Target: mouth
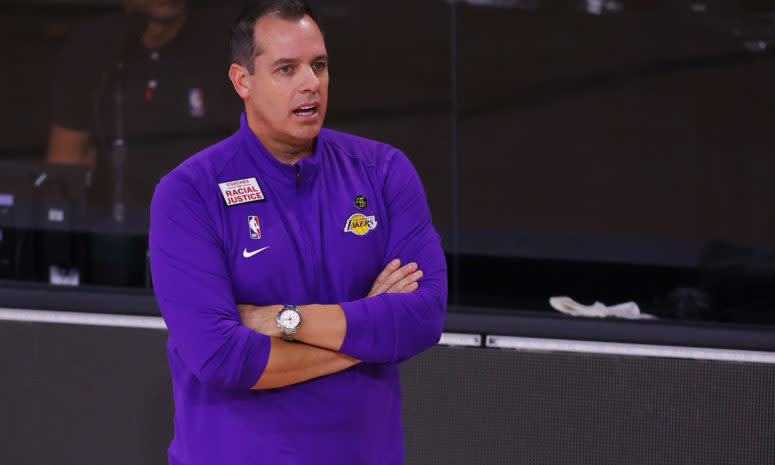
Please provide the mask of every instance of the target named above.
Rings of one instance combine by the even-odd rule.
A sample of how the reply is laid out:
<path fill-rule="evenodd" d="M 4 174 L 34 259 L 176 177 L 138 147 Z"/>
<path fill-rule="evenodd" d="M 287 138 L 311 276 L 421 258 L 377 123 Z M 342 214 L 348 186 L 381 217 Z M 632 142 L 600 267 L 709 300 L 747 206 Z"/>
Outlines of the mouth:
<path fill-rule="evenodd" d="M 304 104 L 300 106 L 293 110 L 294 114 L 302 118 L 309 118 L 317 116 L 318 112 L 318 103 L 312 103 L 310 104 Z"/>

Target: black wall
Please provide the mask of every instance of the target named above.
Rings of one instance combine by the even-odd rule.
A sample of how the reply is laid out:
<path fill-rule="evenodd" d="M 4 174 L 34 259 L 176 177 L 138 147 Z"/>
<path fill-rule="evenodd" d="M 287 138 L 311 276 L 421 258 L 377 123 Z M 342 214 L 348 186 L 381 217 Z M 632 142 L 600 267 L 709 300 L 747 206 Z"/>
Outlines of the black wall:
<path fill-rule="evenodd" d="M 406 465 L 461 464 L 688 464 L 771 464 L 775 459 L 775 365 L 711 361 L 438 346 L 402 365 Z M 171 438 L 173 410 L 165 351 L 166 331 L 0 321 L 0 385 L 0 464 L 165 464 L 166 449 Z"/>

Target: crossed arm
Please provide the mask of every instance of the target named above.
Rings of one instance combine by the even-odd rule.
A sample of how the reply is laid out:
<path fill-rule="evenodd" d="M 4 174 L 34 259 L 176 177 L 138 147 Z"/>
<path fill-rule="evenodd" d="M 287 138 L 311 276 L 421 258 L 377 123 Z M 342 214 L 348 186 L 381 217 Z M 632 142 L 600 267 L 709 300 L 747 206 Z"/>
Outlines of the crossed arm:
<path fill-rule="evenodd" d="M 238 389 L 262 389 L 290 385 L 343 370 L 362 361 L 370 363 L 399 363 L 425 350 L 437 342 L 443 327 L 447 290 L 445 261 L 439 238 L 433 227 L 421 183 L 406 157 L 398 151 L 385 155 L 383 191 L 392 232 L 385 245 L 385 254 L 410 264 L 406 268 L 395 262 L 385 268 L 364 298 L 340 302 L 336 305 L 314 305 L 301 307 L 303 322 L 296 335 L 301 344 L 281 341 L 274 319 L 280 306 L 256 307 L 246 305 L 236 306 L 229 266 L 216 220 L 210 213 L 219 209 L 219 198 L 199 191 L 197 173 L 174 171 L 158 184 L 151 208 L 150 246 L 152 270 L 157 299 L 177 354 L 188 370 L 204 383 Z"/>
<path fill-rule="evenodd" d="M 270 352 L 266 367 L 253 389 L 265 389 L 285 386 L 341 371 L 361 362 L 355 358 L 338 352 L 343 342 L 347 327 L 345 313 L 340 305 L 306 305 L 297 307 L 303 320 L 295 335 L 295 339 L 303 344 L 287 342 L 281 339 L 281 333 L 275 321 L 275 317 L 283 305 L 256 306 L 241 303 L 238 307 L 243 325 L 271 338 Z M 400 260 L 396 259 L 389 263 L 376 279 L 366 298 L 385 293 L 413 293 L 419 286 L 418 280 L 422 277 L 422 272 L 414 262 L 401 266 Z"/>

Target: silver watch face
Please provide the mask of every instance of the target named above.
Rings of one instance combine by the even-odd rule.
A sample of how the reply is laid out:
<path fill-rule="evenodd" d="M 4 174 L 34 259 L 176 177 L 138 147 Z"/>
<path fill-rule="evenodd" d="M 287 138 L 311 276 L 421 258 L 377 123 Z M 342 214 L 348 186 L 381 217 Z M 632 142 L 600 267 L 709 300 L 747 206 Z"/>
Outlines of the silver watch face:
<path fill-rule="evenodd" d="M 287 329 L 294 329 L 298 327 L 300 323 L 300 316 L 298 312 L 293 310 L 284 310 L 279 314 L 278 321 L 282 328 Z"/>

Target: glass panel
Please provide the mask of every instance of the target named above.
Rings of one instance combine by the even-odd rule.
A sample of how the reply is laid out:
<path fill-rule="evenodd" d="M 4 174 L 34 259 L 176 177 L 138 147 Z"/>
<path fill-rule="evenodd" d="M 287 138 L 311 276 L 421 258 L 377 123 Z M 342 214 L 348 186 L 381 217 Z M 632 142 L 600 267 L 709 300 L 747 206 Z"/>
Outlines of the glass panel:
<path fill-rule="evenodd" d="M 775 134 L 770 128 L 775 100 L 771 78 L 775 63 L 767 49 L 773 45 L 772 9 L 753 2 L 532 1 L 468 1 L 458 5 L 459 117 L 461 246 L 464 252 L 462 291 L 464 303 L 549 310 L 549 296 L 569 295 L 591 305 L 596 299 L 609 304 L 635 299 L 644 311 L 664 317 L 773 322 L 773 298 L 765 298 L 766 282 L 772 283 L 775 239 L 773 161 Z M 738 289 L 737 302 L 728 300 Z"/>
<path fill-rule="evenodd" d="M 768 2 L 667 2 L 574 0 L 360 1 L 313 1 L 324 30 L 331 59 L 331 87 L 327 126 L 389 143 L 405 151 L 419 171 L 450 262 L 450 303 L 549 311 L 548 297 L 565 294 L 585 303 L 636 300 L 643 311 L 670 318 L 771 322 L 775 237 L 772 110 L 775 97 L 772 84 L 773 8 Z M 227 79 L 226 33 L 239 1 L 213 9 L 193 0 L 183 25 L 165 37 L 148 37 L 143 9 L 155 1 L 5 2 L 0 8 L 0 50 L 3 54 L 0 131 L 0 278 L 50 283 L 150 288 L 146 259 L 148 205 L 156 180 L 185 158 L 235 131 L 242 104 Z"/>
<path fill-rule="evenodd" d="M 64 284 L 89 284 L 144 287 L 150 286 L 146 263 L 148 209 L 155 184 L 168 171 L 194 153 L 233 133 L 243 104 L 231 88 L 226 72 L 229 62 L 226 44 L 229 25 L 236 12 L 233 8 L 204 8 L 193 4 L 134 0 L 127 2 L 65 4 L 58 6 L 4 5 L 2 47 L 5 58 L 2 91 L 7 107 L 0 125 L 0 143 L 4 149 L 0 164 L 0 216 L 4 233 L 0 255 L 0 277 Z"/>
<path fill-rule="evenodd" d="M 150 287 L 146 258 L 149 203 L 158 179 L 190 155 L 236 131 L 242 104 L 228 80 L 227 32 L 241 2 L 216 8 L 202 6 L 207 2 L 189 0 L 185 17 L 176 16 L 187 2 L 119 1 L 110 2 L 63 1 L 54 6 L 32 2 L 3 4 L 1 49 L 5 52 L 2 95 L 6 108 L 0 121 L 0 229 L 0 278 L 66 284 Z M 436 224 L 445 235 L 451 230 L 449 201 L 449 10 L 445 1 L 419 2 L 409 1 L 350 1 L 312 2 L 325 32 L 331 60 L 332 83 L 327 126 L 383 141 L 401 149 L 412 159 L 424 182 Z M 159 20 L 160 35 L 151 34 L 149 15 Z"/>

